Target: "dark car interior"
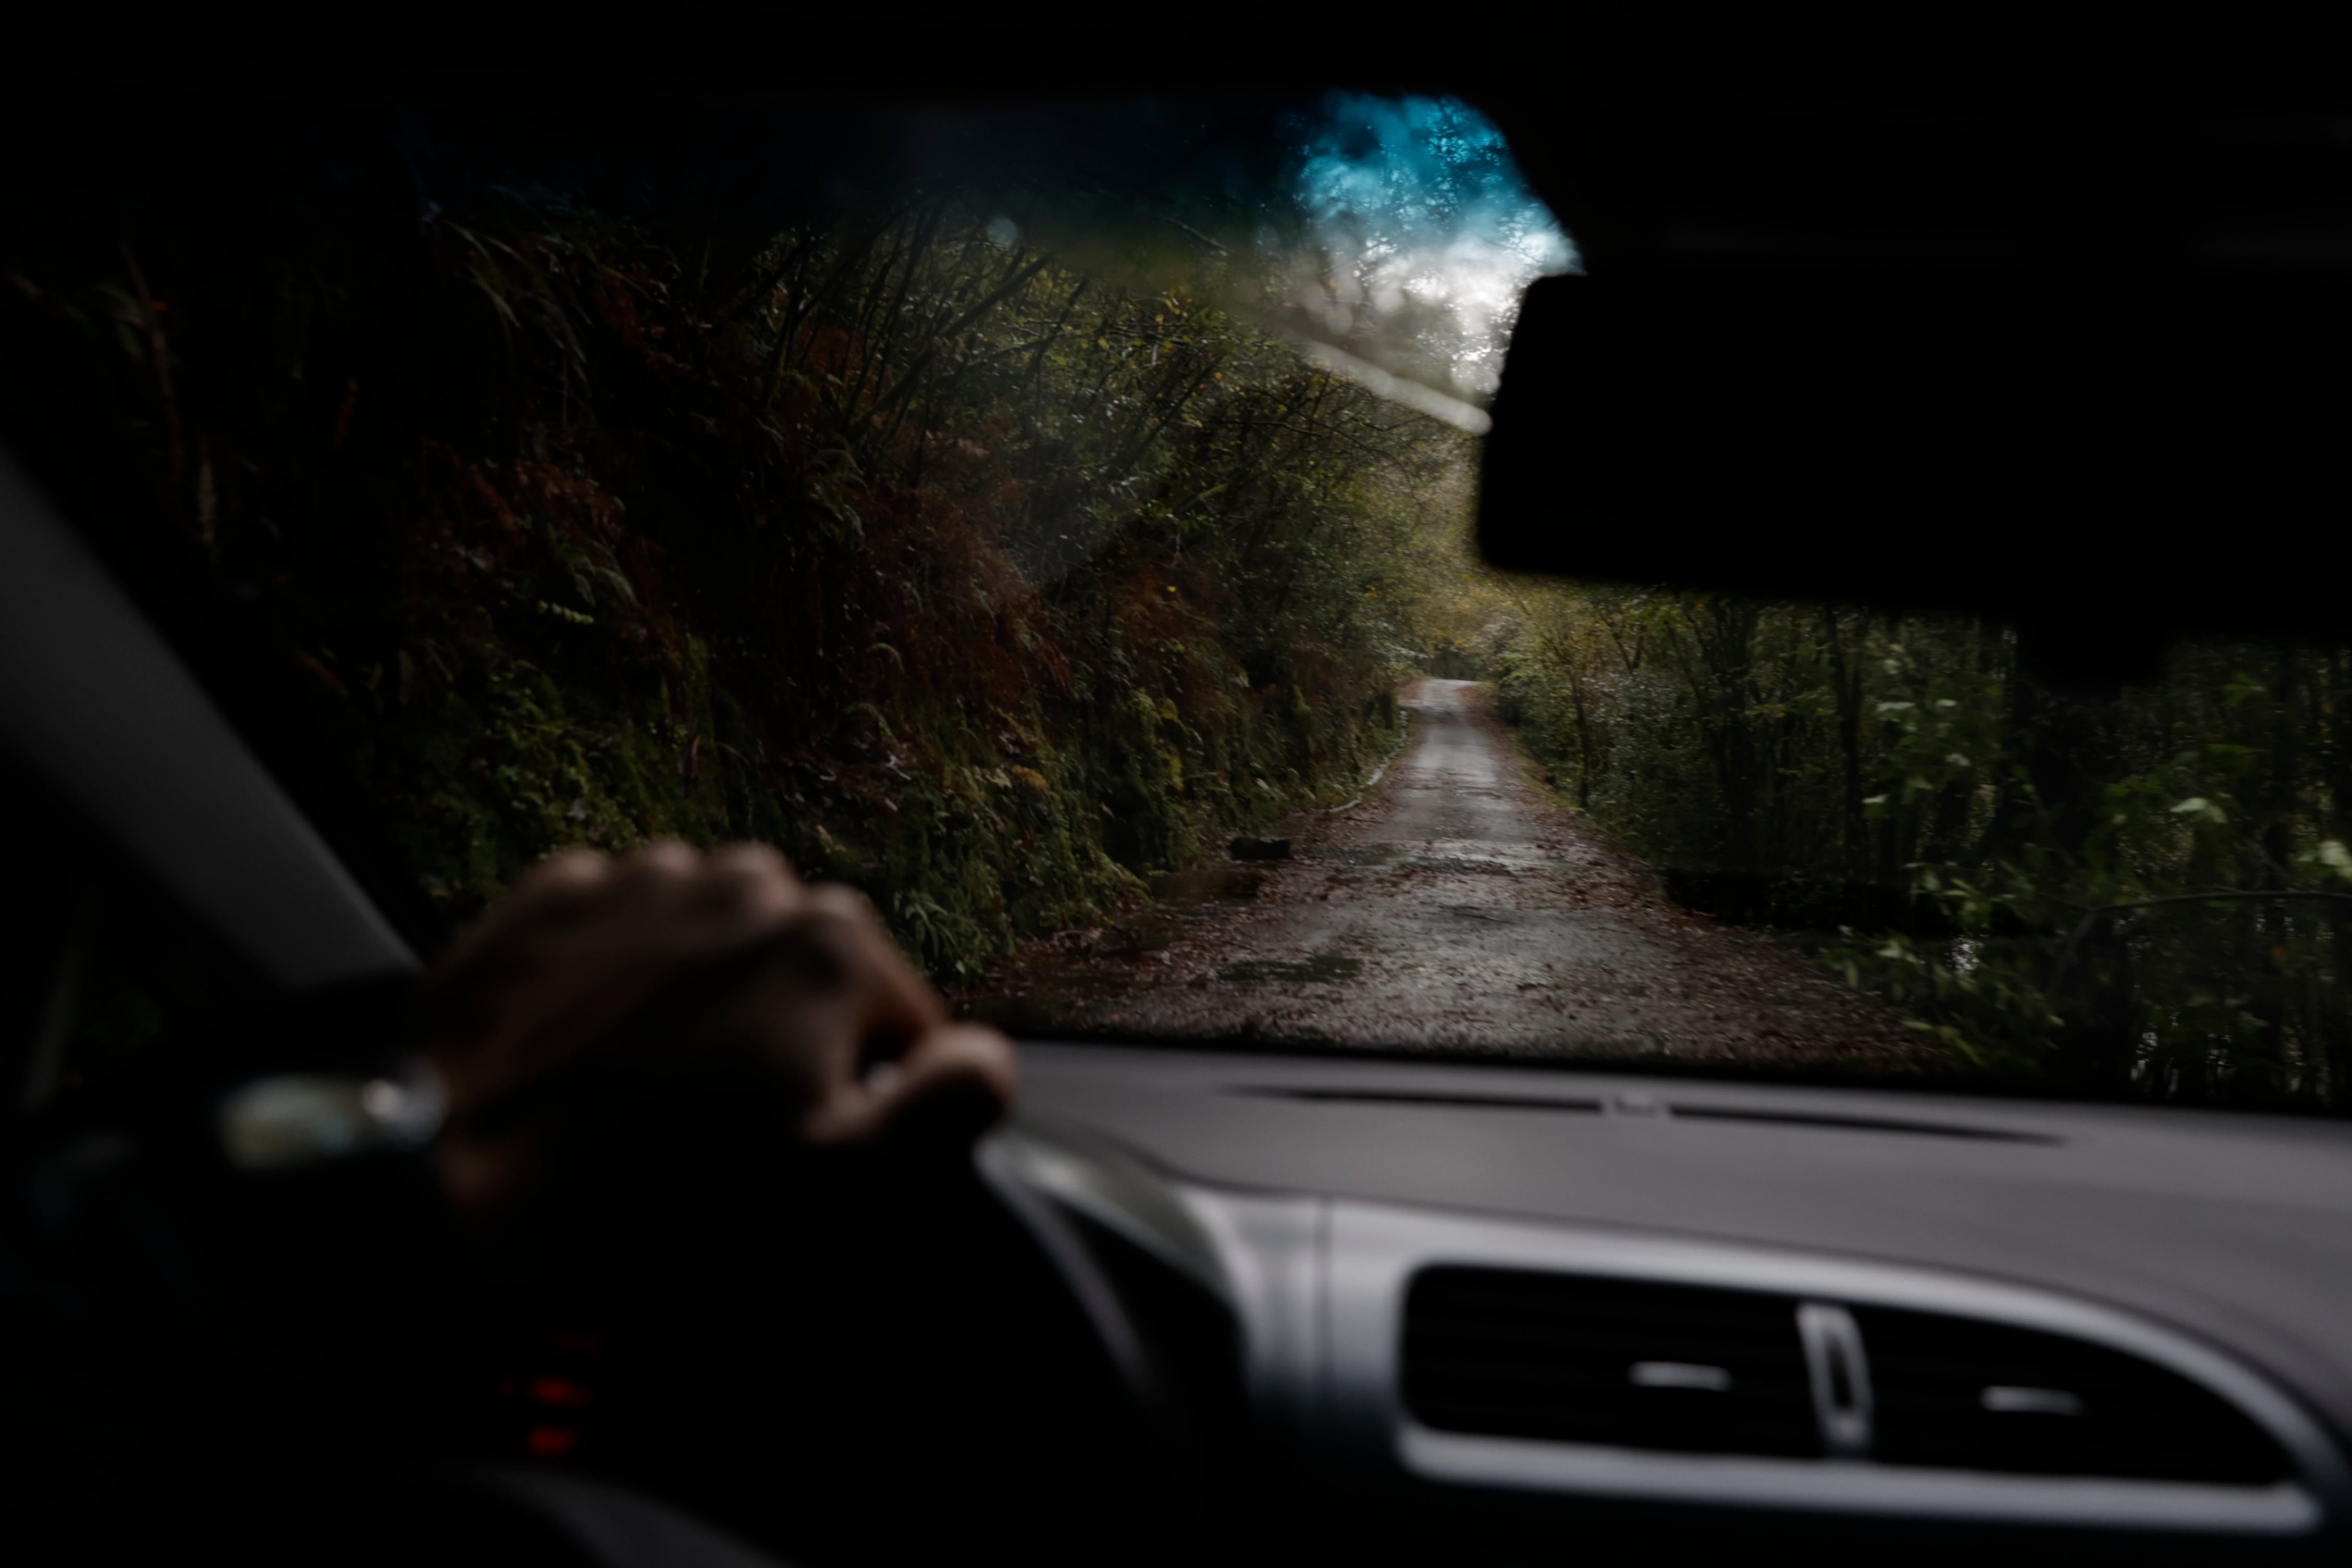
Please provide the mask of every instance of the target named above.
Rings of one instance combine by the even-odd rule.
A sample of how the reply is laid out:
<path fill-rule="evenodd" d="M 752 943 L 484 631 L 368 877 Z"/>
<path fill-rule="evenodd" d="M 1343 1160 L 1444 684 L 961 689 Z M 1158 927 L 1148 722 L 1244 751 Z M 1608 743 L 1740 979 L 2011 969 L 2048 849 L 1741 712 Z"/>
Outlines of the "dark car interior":
<path fill-rule="evenodd" d="M 265 1561 L 849 1564 L 1004 1553 L 1032 1561 L 1511 1563 L 1752 1552 L 2050 1561 L 2332 1561 L 2352 1533 L 2352 1133 L 2339 1118 L 1433 1053 L 1308 1052 L 1236 1041 L 1020 1038 L 1022 1102 L 969 1164 L 794 1177 L 648 1106 L 643 1205 L 618 1210 L 570 1300 L 493 1300 L 456 1260 L 425 1190 L 432 1089 L 403 1065 L 400 998 L 446 929 L 308 741 L 249 611 L 163 551 L 76 364 L 16 289 L 0 300 L 0 787 L 17 828 L 5 975 L 12 1317 L 74 1328 L 6 1366 L 0 1527 L 26 1562 L 242 1552 Z M 1186 51 L 935 35 L 898 65 L 825 74 L 749 63 L 794 33 L 751 7 L 696 11 L 747 63 L 692 71 L 649 60 L 127 59 L 97 53 L 16 65 L 15 160 L 42 123 L 75 128 L 68 172 L 152 157 L 163 185 L 201 193 L 272 120 L 340 103 L 499 104 L 601 167 L 670 156 L 673 120 L 723 110 L 842 180 L 898 177 L 857 116 L 906 102 L 1024 106 L 1018 131 L 970 155 L 1076 246 L 1139 163 L 1090 109 L 1115 68 L 1121 93 L 1367 88 L 1457 94 L 1493 120 L 1583 263 L 1532 283 L 1518 314 L 1478 472 L 1478 549 L 1511 570 L 2000 616 L 2059 686 L 2116 689 L 2193 633 L 2343 636 L 2345 350 L 2352 340 L 2352 104 L 2291 41 L 1963 32 L 1918 42 L 1643 25 L 1601 10 L 1456 52 L 1394 37 L 1321 54 L 1267 37 Z M 70 1026 L 130 974 L 169 1015 L 171 1050 L 83 1095 L 107 1034 Z"/>

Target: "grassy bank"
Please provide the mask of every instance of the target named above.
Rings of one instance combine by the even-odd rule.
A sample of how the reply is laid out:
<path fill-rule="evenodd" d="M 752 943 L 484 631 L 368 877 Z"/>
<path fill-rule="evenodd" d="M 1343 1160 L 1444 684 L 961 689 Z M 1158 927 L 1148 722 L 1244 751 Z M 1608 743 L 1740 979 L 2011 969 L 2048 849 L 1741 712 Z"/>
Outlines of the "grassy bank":
<path fill-rule="evenodd" d="M 1851 981 L 1881 994 L 1962 1058 L 2057 1089 L 2264 1105 L 2342 1106 L 2352 1095 L 2352 1031 L 2336 999 L 2352 966 L 2352 666 L 2340 649 L 2213 641 L 2182 644 L 2158 680 L 2105 693 L 2053 685 L 2009 629 L 1979 622 L 1676 592 L 1494 582 L 1486 646 L 1501 711 L 1562 794 L 1658 867 L 1675 898 L 1723 917 L 1799 932 Z"/>
<path fill-rule="evenodd" d="M 1463 507 L 1460 438 L 1368 396 L 1192 299 L 1118 294 L 1000 236 L 950 193 L 741 235 L 603 215 L 549 193 L 504 190 L 393 224 L 365 192 L 289 222 L 164 207 L 116 246 L 23 243 L 5 259 L 16 286 L 104 377 L 108 418 L 189 572 L 250 605 L 319 744 L 442 912 L 461 919 L 551 848 L 757 838 L 870 893 L 908 949 L 942 978 L 965 973 L 1019 937 L 1087 923 L 1151 869 L 1184 864 L 1227 833 L 1343 798 L 1398 733 L 1391 689 L 1415 654 L 1418 564 L 1433 514 Z"/>

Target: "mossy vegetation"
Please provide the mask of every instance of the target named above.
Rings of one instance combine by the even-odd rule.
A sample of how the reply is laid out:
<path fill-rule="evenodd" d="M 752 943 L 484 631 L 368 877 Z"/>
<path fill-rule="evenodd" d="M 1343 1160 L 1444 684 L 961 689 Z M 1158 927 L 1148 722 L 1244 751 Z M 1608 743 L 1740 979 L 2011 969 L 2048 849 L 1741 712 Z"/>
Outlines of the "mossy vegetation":
<path fill-rule="evenodd" d="M 1190 862 L 1226 834 L 1346 797 L 1398 732 L 1391 689 L 1419 658 L 1423 553 L 1460 530 L 1465 438 L 1375 399 L 1191 298 L 1117 293 L 1004 236 L 948 191 L 761 231 L 615 218 L 545 192 L 499 190 L 393 219 L 367 194 L 266 223 L 163 207 L 116 246 L 21 244 L 6 261 L 16 288 L 109 371 L 116 420 L 192 570 L 251 599 L 305 699 L 314 734 L 442 911 L 462 919 L 551 849 L 758 838 L 870 894 L 907 947 L 946 979 L 1023 937 L 1091 922 L 1151 870 Z"/>
<path fill-rule="evenodd" d="M 2340 1109 L 2352 1100 L 2352 1038 L 2339 998 L 2352 966 L 2352 664 L 2342 649 L 2217 640 L 2183 642 L 2156 681 L 2100 693 L 2051 683 L 2011 629 L 1978 621 L 1678 591 L 1523 582 L 1490 576 L 1478 587 L 1487 615 L 1482 658 L 1497 677 L 1498 707 L 1563 799 L 1612 829 L 1664 873 L 1668 892 L 1694 908 L 1781 930 L 1854 983 L 1881 994 L 1961 1060 L 2051 1089 L 2178 1100 Z"/>

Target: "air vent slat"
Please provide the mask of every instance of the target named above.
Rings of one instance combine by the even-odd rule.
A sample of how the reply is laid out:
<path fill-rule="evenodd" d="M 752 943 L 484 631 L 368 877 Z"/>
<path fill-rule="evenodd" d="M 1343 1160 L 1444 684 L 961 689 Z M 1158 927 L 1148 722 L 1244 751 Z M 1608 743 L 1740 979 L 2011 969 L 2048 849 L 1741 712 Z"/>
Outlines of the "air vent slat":
<path fill-rule="evenodd" d="M 2185 1375 L 2141 1356 L 2065 1334 L 1925 1311 L 1845 1305 L 1764 1291 L 1495 1268 L 1444 1266 L 1416 1273 L 1407 1290 L 1402 1356 L 1402 1401 L 1414 1420 L 1435 1430 L 1662 1450 L 1792 1458 L 1822 1458 L 1828 1431 L 1842 1456 L 1888 1465 L 2020 1475 L 2058 1475 L 2263 1486 L 2294 1475 L 2294 1466 L 2273 1437 L 2235 1405 Z M 1799 1312 L 1834 1315 L 1857 1359 L 1844 1385 L 1813 1376 Z"/>
<path fill-rule="evenodd" d="M 1877 1402 L 1874 1457 L 1884 1463 L 2024 1473 L 2063 1474 L 2249 1484 L 2274 1481 L 2289 1473 L 2288 1460 L 2270 1436 L 2228 1401 L 2175 1372 L 2114 1349 L 2039 1331 L 1895 1309 L 1862 1309 L 1855 1313 L 1869 1350 Z M 1987 1389 L 2026 1389 L 2071 1397 L 2073 1410 L 2062 1409 L 2066 1399 L 1986 1399 Z"/>
<path fill-rule="evenodd" d="M 1404 1397 L 1415 1419 L 1436 1429 L 1646 1448 L 1797 1457 L 1821 1452 L 1791 1299 L 1760 1293 L 1494 1270 L 1444 1267 L 1417 1275 L 1407 1295 L 1403 1354 Z M 1668 1366 L 1709 1370 L 1662 1378 L 1635 1368 Z"/>

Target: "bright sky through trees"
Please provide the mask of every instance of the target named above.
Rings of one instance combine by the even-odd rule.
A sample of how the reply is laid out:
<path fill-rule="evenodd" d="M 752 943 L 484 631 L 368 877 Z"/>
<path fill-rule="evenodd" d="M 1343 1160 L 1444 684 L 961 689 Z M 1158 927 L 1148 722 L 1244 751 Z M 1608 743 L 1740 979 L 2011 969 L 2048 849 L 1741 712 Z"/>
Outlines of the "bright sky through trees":
<path fill-rule="evenodd" d="M 1307 220 L 1307 248 L 1289 256 L 1278 287 L 1305 335 L 1412 381 L 1439 383 L 1477 402 L 1493 394 L 1504 348 L 1521 292 L 1538 277 L 1577 268 L 1574 243 L 1523 181 L 1496 127 L 1459 99 L 1334 93 L 1317 116 L 1301 121 L 1301 154 L 1296 196 Z"/>

